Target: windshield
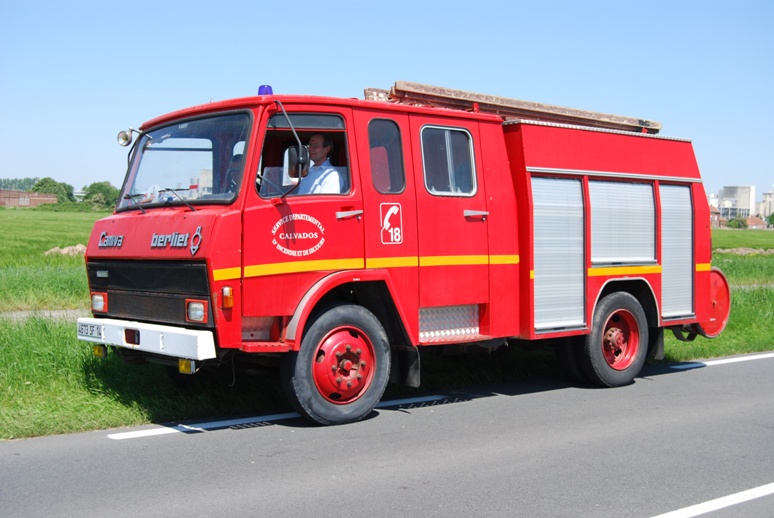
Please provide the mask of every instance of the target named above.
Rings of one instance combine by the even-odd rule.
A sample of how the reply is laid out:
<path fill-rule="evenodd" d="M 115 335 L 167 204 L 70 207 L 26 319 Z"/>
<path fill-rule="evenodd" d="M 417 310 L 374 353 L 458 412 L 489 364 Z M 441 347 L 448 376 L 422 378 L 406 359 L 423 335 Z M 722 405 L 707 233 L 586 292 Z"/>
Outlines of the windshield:
<path fill-rule="evenodd" d="M 181 122 L 151 131 L 142 135 L 136 144 L 133 158 L 119 199 L 118 210 L 169 204 L 229 203 L 236 197 L 243 175 L 243 156 L 251 119 L 248 113 L 237 113 Z"/>

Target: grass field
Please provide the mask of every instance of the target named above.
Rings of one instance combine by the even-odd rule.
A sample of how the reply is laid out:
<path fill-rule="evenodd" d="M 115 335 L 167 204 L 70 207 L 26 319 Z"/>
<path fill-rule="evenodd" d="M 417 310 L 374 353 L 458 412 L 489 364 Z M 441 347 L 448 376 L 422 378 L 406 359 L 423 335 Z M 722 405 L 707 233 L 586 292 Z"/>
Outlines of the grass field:
<path fill-rule="evenodd" d="M 748 230 L 726 229 L 715 229 L 712 234 L 713 244 L 713 249 L 749 248 L 760 249 L 774 249 L 774 230 Z"/>
<path fill-rule="evenodd" d="M 91 213 L 59 213 L 0 209 L 0 439 L 27 437 L 205 417 L 288 410 L 275 375 L 227 380 L 190 389 L 173 383 L 162 367 L 155 365 L 126 366 L 112 354 L 106 361 L 92 358 L 89 347 L 76 339 L 74 322 L 33 317 L 21 321 L 2 316 L 4 312 L 37 309 L 87 309 L 88 293 L 83 258 L 44 254 L 48 249 L 86 243 L 94 220 L 104 215 Z M 772 349 L 774 329 L 774 255 L 750 255 L 716 254 L 712 263 L 724 269 L 732 287 L 732 315 L 726 331 L 715 340 L 698 339 L 684 344 L 667 334 L 667 361 L 680 361 Z M 412 395 L 440 390 L 560 375 L 552 354 L 544 350 L 532 352 L 511 348 L 500 354 L 441 358 L 422 353 L 422 388 L 389 387 L 386 397 Z M 773 231 L 714 231 L 713 247 L 774 249 Z"/>
<path fill-rule="evenodd" d="M 56 247 L 61 248 L 87 243 L 94 222 L 107 213 L 66 213 L 42 211 L 1 209 L 0 214 L 0 312 L 31 310 L 42 308 L 51 309 L 88 309 L 88 294 L 83 256 L 70 256 L 44 253 Z"/>

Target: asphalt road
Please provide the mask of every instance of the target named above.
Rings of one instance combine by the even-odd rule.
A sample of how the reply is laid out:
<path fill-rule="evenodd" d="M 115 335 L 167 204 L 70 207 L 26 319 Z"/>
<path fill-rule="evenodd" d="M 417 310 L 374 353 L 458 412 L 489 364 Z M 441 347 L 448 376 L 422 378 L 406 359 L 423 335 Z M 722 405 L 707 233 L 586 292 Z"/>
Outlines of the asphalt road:
<path fill-rule="evenodd" d="M 412 516 L 639 517 L 651 517 L 774 483 L 774 354 L 760 360 L 646 370 L 631 386 L 615 389 L 597 389 L 571 386 L 559 380 L 526 382 L 448 394 L 428 401 L 381 407 L 366 421 L 339 427 L 313 427 L 292 416 L 266 416 L 227 423 L 201 423 L 175 427 L 152 426 L 0 443 L 0 517 L 70 516 L 167 516 L 291 516 L 296 517 Z M 774 487 L 767 495 L 715 511 L 711 517 L 770 517 L 774 508 Z"/>

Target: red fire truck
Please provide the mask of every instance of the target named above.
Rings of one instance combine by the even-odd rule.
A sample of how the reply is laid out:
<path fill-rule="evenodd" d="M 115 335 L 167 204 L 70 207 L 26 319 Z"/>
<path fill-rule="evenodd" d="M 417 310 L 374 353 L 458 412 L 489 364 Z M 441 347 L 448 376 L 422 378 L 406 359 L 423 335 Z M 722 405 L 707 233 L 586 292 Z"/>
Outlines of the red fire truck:
<path fill-rule="evenodd" d="M 77 319 L 77 338 L 92 343 L 96 355 L 105 356 L 109 348 L 128 362 L 159 362 L 187 375 L 235 365 L 235 360 L 278 366 L 288 400 L 304 416 L 322 425 L 358 421 L 373 410 L 389 381 L 418 386 L 420 349 L 494 348 L 517 343 L 552 344 L 560 365 L 579 381 L 606 386 L 631 384 L 648 357 L 662 357 L 664 328 L 682 339 L 717 336 L 725 327 L 730 311 L 730 291 L 724 275 L 711 265 L 710 214 L 690 140 L 659 136 L 660 123 L 398 81 L 390 90 L 366 89 L 364 100 L 275 94 L 265 85 L 256 96 L 206 104 L 164 115 L 119 135 L 119 143 L 130 146 L 127 172 L 115 213 L 96 223 L 85 255 L 93 317 Z M 338 176 L 334 190 L 318 190 L 315 174 Z"/>

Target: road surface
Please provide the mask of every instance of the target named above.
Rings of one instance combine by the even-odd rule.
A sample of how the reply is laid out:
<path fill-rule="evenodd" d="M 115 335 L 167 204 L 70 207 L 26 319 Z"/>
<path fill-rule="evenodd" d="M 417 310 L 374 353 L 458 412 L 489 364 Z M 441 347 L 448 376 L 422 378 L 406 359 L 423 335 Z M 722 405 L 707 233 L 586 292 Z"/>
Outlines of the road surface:
<path fill-rule="evenodd" d="M 454 516 L 595 517 L 651 517 L 671 512 L 670 518 L 693 516 L 691 506 L 717 501 L 722 506 L 708 517 L 769 517 L 774 505 L 774 354 L 739 357 L 750 361 L 684 364 L 672 367 L 648 367 L 632 386 L 614 389 L 580 388 L 555 379 L 453 392 L 402 404 L 386 403 L 363 422 L 337 427 L 312 427 L 293 415 L 264 416 L 224 422 L 190 423 L 183 426 L 152 426 L 0 443 L 0 517 L 68 516 L 93 517 L 252 516 L 336 517 L 387 516 L 448 517 Z"/>

